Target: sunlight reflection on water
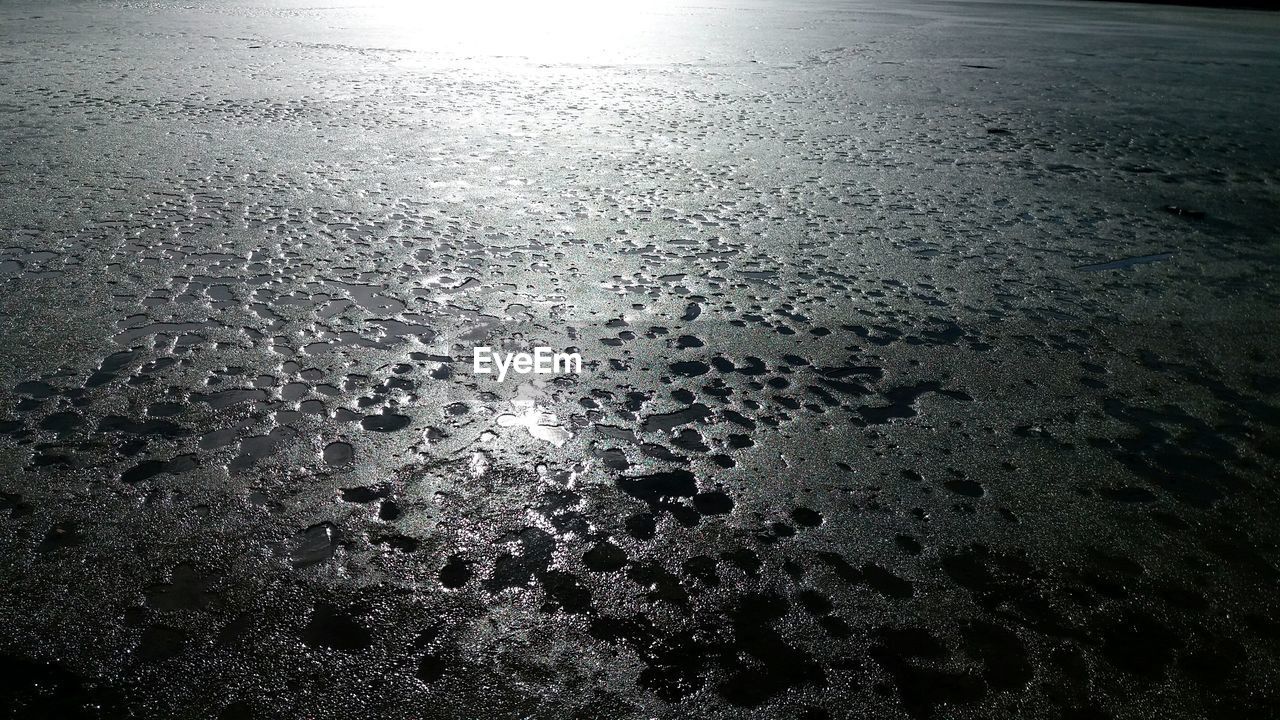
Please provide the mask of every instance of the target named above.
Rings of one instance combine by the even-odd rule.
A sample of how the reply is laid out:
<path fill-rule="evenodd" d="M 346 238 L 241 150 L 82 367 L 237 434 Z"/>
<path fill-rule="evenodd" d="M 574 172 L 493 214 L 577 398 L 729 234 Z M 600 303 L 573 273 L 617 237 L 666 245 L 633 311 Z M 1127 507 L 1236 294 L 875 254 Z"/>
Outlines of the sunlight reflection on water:
<path fill-rule="evenodd" d="M 534 438 L 548 442 L 559 447 L 573 437 L 572 433 L 558 424 L 556 415 L 545 411 L 538 404 L 537 400 L 545 395 L 532 384 L 526 384 L 519 387 L 516 397 L 510 402 L 515 412 L 498 416 L 497 423 L 500 427 L 524 427 Z"/>
<path fill-rule="evenodd" d="M 663 16 L 673 10 L 674 0 L 651 0 L 640 3 L 595 2 L 588 0 L 545 0 L 530 2 L 518 0 L 479 0 L 462 3 L 436 3 L 411 0 L 379 0 L 364 8 L 363 18 L 396 38 L 396 45 L 410 49 L 451 52 L 466 56 L 485 55 L 525 58 L 541 62 L 603 62 L 617 59 L 627 45 L 657 30 Z"/>

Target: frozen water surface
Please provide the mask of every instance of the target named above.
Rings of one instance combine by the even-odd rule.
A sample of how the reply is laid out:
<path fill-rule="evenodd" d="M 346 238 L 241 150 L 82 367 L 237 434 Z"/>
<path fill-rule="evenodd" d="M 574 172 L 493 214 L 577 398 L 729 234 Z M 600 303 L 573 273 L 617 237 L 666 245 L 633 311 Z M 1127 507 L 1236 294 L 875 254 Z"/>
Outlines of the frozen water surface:
<path fill-rule="evenodd" d="M 11 717 L 308 718 L 538 717 L 1267 718 L 1276 706 L 1277 471 L 1280 458 L 1276 267 L 1280 224 L 1280 15 L 1073 2 L 464 3 L 196 2 L 5 2 L 0 16 L 0 689 Z M 498 381 L 471 373 L 473 346 L 546 347 L 582 353 L 581 375 Z"/>

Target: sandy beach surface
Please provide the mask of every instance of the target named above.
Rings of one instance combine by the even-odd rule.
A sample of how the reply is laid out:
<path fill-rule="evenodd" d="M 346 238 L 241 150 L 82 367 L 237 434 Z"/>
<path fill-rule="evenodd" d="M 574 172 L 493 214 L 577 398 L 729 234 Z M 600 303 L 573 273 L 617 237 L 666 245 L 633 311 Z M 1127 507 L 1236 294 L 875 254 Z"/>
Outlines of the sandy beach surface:
<path fill-rule="evenodd" d="M 190 0 L 186 2 L 7 2 L 0 6 L 0 693 L 12 718 L 1271 718 L 1277 703 L 1280 346 L 1276 334 L 1280 213 L 1280 14 L 1088 2 L 742 1 L 544 4 Z M 474 348 L 577 352 L 580 374 L 477 376 Z"/>

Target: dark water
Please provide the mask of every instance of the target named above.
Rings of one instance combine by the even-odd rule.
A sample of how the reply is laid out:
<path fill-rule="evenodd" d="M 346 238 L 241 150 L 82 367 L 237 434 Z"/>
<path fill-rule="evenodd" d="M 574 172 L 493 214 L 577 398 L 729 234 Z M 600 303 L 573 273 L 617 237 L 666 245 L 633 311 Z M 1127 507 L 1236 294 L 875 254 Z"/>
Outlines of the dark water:
<path fill-rule="evenodd" d="M 0 553 L 0 707 L 13 718 L 860 717 L 895 718 L 1272 718 L 1275 705 L 1280 374 L 1275 329 L 1280 218 L 1280 15 L 1093 3 L 779 2 L 612 7 L 575 3 L 425 9 L 413 3 L 4 3 L 0 19 Z M 472 374 L 473 347 L 576 349 L 585 366 L 577 376 L 492 378 Z"/>

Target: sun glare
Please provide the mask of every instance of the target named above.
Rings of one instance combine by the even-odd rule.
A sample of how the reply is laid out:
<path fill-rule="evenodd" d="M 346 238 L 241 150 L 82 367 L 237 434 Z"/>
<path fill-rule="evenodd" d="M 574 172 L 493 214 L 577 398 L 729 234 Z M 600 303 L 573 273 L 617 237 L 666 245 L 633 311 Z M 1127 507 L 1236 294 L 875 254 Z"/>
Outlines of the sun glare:
<path fill-rule="evenodd" d="M 670 0 L 652 0 L 640 3 L 594 2 L 589 0 L 478 0 L 454 3 L 418 2 L 411 0 L 378 0 L 366 6 L 369 19 L 415 49 L 471 56 L 480 55 L 520 57 L 541 61 L 603 61 L 624 55 L 627 45 L 652 29 L 655 19 L 669 8 Z"/>

